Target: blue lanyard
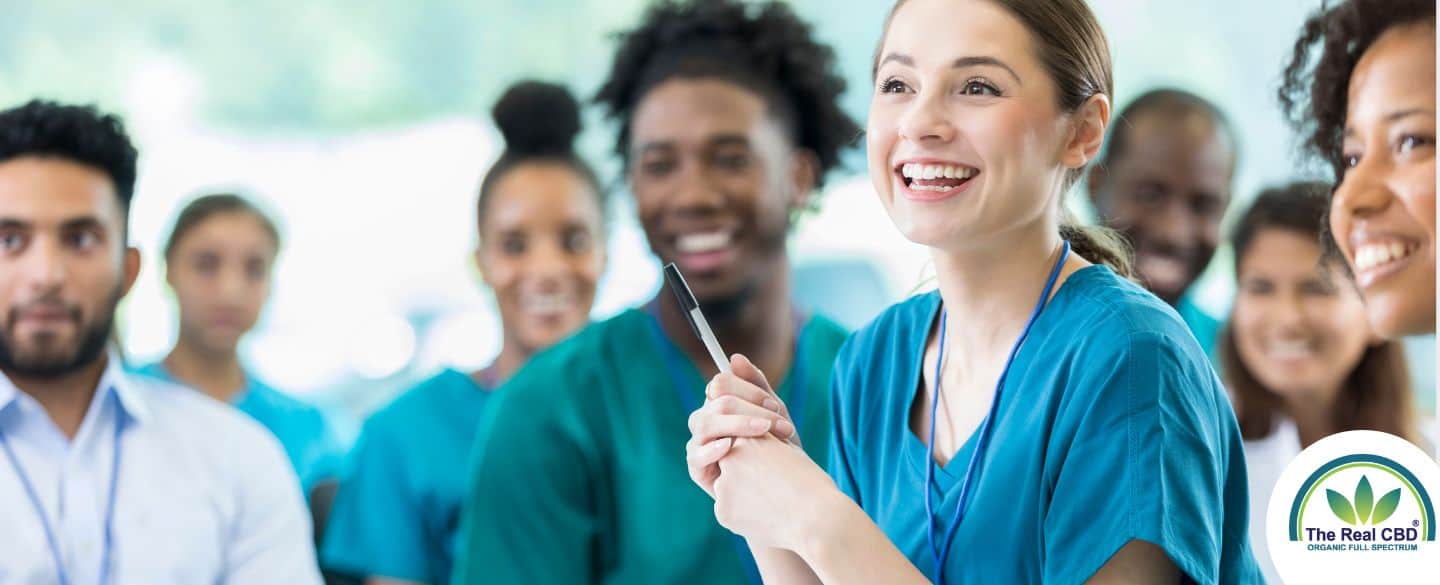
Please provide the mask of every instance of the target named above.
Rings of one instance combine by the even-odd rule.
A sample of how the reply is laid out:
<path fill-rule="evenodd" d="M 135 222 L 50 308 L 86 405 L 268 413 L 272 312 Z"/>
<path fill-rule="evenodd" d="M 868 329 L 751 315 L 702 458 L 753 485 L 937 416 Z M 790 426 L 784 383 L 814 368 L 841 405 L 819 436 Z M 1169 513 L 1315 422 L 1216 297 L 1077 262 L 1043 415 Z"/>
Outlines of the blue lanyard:
<path fill-rule="evenodd" d="M 105 585 L 109 582 L 111 553 L 113 548 L 113 523 L 118 473 L 121 462 L 121 435 L 127 421 L 126 415 L 117 400 L 115 405 L 116 417 L 112 457 L 112 470 L 108 492 L 103 532 L 103 544 L 99 574 L 99 585 Z M 0 444 L 14 468 L 31 504 L 39 519 L 48 543 L 60 585 L 70 585 L 71 583 L 61 558 L 60 548 L 56 534 L 49 522 L 37 492 L 17 458 L 2 430 L 0 430 Z"/>
<path fill-rule="evenodd" d="M 662 350 L 662 355 L 674 389 L 687 414 L 699 409 L 703 403 L 704 392 L 690 387 L 684 368 L 687 359 L 680 350 L 666 335 L 660 323 L 658 303 L 653 300 L 645 305 L 645 312 L 649 314 L 652 334 Z M 789 378 L 791 388 L 789 410 L 796 434 L 800 434 L 801 422 L 805 414 L 806 383 L 801 354 L 801 332 L 806 319 L 796 310 L 795 315 L 795 346 Z M 744 538 L 732 534 L 743 570 L 749 583 L 753 585 L 764 585 L 757 565 Z"/>
<path fill-rule="evenodd" d="M 924 498 L 926 510 L 926 532 L 936 569 L 936 585 L 944 584 L 945 560 L 948 556 L 954 535 L 963 519 L 969 495 L 969 489 L 978 464 L 988 446 L 989 434 L 997 414 L 1005 381 L 1018 352 L 1047 303 L 1062 267 L 1070 251 L 1069 241 L 1063 241 L 1060 257 L 1052 269 L 1039 300 L 1012 349 L 997 381 L 993 400 L 987 415 L 981 424 L 977 441 L 960 484 L 959 500 L 952 519 L 945 528 L 942 543 L 937 547 L 934 530 L 937 518 L 932 502 L 932 490 L 936 465 L 934 461 L 936 416 L 941 389 L 941 371 L 944 361 L 945 338 L 948 310 L 942 310 L 939 337 L 939 346 L 934 378 L 935 388 L 930 416 L 930 426 L 926 460 L 926 480 Z"/>

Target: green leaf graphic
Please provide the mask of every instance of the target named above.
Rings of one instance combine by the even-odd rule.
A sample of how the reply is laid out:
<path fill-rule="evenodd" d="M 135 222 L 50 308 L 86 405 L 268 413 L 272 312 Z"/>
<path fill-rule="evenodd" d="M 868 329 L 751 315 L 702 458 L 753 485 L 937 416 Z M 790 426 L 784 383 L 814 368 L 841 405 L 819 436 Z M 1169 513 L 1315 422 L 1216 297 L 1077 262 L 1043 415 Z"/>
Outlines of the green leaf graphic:
<path fill-rule="evenodd" d="M 1366 476 L 1362 475 L 1354 496 L 1355 511 L 1357 515 L 1357 522 L 1362 525 L 1369 522 L 1374 502 L 1372 488 Z"/>
<path fill-rule="evenodd" d="M 1372 525 L 1377 525 L 1383 522 L 1391 516 L 1397 508 L 1401 495 L 1401 490 L 1398 488 L 1391 491 L 1382 497 L 1376 505 L 1373 511 Z"/>
<path fill-rule="evenodd" d="M 1332 490 L 1326 489 L 1328 502 L 1334 514 L 1340 519 L 1350 525 L 1356 525 L 1356 520 L 1354 511 L 1349 501 L 1341 494 Z"/>

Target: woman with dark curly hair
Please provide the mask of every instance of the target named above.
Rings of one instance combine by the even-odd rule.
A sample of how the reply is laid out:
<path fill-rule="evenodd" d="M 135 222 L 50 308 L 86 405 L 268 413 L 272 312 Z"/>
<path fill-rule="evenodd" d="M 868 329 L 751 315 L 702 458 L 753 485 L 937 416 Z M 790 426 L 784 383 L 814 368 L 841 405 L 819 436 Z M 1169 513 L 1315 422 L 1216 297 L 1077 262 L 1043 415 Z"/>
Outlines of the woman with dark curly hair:
<path fill-rule="evenodd" d="M 1332 243 L 1347 262 L 1364 297 L 1369 320 L 1378 334 L 1389 338 L 1434 332 L 1436 315 L 1435 196 L 1436 4 L 1431 0 L 1349 0 L 1314 14 L 1305 24 L 1284 75 L 1278 98 L 1293 123 L 1302 131 L 1307 149 L 1320 156 L 1332 168 L 1337 184 L 1331 202 L 1328 223 Z"/>
<path fill-rule="evenodd" d="M 656 2 L 637 28 L 623 35 L 609 75 L 595 99 L 619 126 L 617 148 L 649 247 L 662 262 L 675 262 L 684 273 L 723 347 L 757 356 L 774 376 L 795 417 L 766 429 L 781 437 L 803 436 L 809 458 L 824 461 L 829 430 L 828 374 L 845 332 L 834 322 L 793 307 L 786 239 L 795 217 L 814 204 L 816 189 L 860 131 L 837 105 L 844 84 L 837 75 L 832 50 L 815 41 L 809 27 L 781 2 L 754 4 L 733 0 L 686 0 Z M 709 497 L 689 483 L 679 448 L 689 435 L 685 418 L 705 401 L 706 382 L 718 372 L 670 292 L 661 289 L 648 304 L 592 326 L 536 358 L 506 384 L 481 424 L 455 579 L 456 583 L 739 583 L 760 578 L 747 547 L 716 522 Z"/>

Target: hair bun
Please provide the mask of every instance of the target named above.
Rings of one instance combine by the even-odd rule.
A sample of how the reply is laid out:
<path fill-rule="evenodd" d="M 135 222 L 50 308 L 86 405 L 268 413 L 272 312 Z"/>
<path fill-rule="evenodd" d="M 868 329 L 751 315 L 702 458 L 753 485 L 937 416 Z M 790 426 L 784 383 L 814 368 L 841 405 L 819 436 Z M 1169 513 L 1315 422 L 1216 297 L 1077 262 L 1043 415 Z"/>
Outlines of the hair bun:
<path fill-rule="evenodd" d="M 524 81 L 511 86 L 493 106 L 492 116 L 504 139 L 507 153 L 522 156 L 545 155 L 564 155 L 573 152 L 573 143 L 581 128 L 580 108 L 578 103 L 568 90 L 557 84 L 534 81 Z"/>

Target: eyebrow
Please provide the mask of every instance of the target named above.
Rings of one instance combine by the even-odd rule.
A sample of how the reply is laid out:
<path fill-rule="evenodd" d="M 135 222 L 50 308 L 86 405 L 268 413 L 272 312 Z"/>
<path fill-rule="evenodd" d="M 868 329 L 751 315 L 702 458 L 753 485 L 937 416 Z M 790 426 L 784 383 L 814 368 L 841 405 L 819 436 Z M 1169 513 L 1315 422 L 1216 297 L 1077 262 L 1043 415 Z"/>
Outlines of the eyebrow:
<path fill-rule="evenodd" d="M 653 141 L 635 145 L 632 149 L 630 156 L 631 159 L 638 159 L 653 151 L 672 150 L 675 146 L 674 142 L 670 141 Z"/>
<path fill-rule="evenodd" d="M 1428 114 L 1433 115 L 1433 110 L 1427 110 L 1417 107 L 1393 112 L 1385 116 L 1384 119 L 1388 122 L 1393 122 L 1407 117 Z"/>
<path fill-rule="evenodd" d="M 1386 123 L 1393 123 L 1402 119 L 1414 116 L 1429 115 L 1434 116 L 1433 110 L 1416 107 L 1401 110 L 1389 113 L 1382 117 L 1381 120 Z M 1351 137 L 1355 135 L 1355 131 L 1353 127 L 1347 125 L 1342 134 L 1346 137 Z"/>
<path fill-rule="evenodd" d="M 968 56 L 955 59 L 951 64 L 952 68 L 958 69 L 981 66 L 997 67 L 1003 69 L 1011 75 L 1019 84 L 1023 85 L 1023 81 L 1015 70 L 999 59 L 989 56 Z M 889 53 L 881 60 L 877 69 L 887 63 L 894 62 L 911 67 L 916 66 L 913 58 L 907 55 L 896 53 Z"/>
<path fill-rule="evenodd" d="M 747 135 L 735 133 L 723 133 L 705 137 L 705 147 L 709 148 L 727 146 L 750 146 L 750 141 Z M 677 147 L 677 142 L 670 140 L 659 140 L 640 144 L 634 151 L 634 156 L 641 156 L 648 152 L 657 150 L 672 149 Z"/>
<path fill-rule="evenodd" d="M 105 225 L 97 218 L 93 217 L 82 217 L 66 220 L 61 225 L 62 231 L 69 231 L 81 229 L 86 229 L 97 228 L 103 230 Z"/>
<path fill-rule="evenodd" d="M 896 62 L 906 66 L 913 67 L 914 65 L 914 60 L 910 57 L 906 55 L 894 53 L 886 54 L 879 62 L 878 65 L 882 66 L 890 62 Z"/>
<path fill-rule="evenodd" d="M 1018 83 L 1023 85 L 1023 82 L 1018 74 L 1013 69 L 1003 62 L 996 58 L 988 56 L 971 56 L 956 59 L 952 64 L 952 68 L 963 68 L 979 66 L 988 66 L 1001 68 L 1008 72 Z"/>
<path fill-rule="evenodd" d="M 105 230 L 105 224 L 96 217 L 78 217 L 63 221 L 59 226 L 60 231 L 72 231 L 86 229 L 96 229 Z M 29 221 L 13 218 L 0 218 L 0 229 L 11 230 L 26 230 L 35 229 L 35 224 Z"/>
<path fill-rule="evenodd" d="M 739 146 L 750 147 L 750 141 L 748 137 L 740 134 L 720 134 L 709 138 L 707 142 L 709 147 Z"/>

